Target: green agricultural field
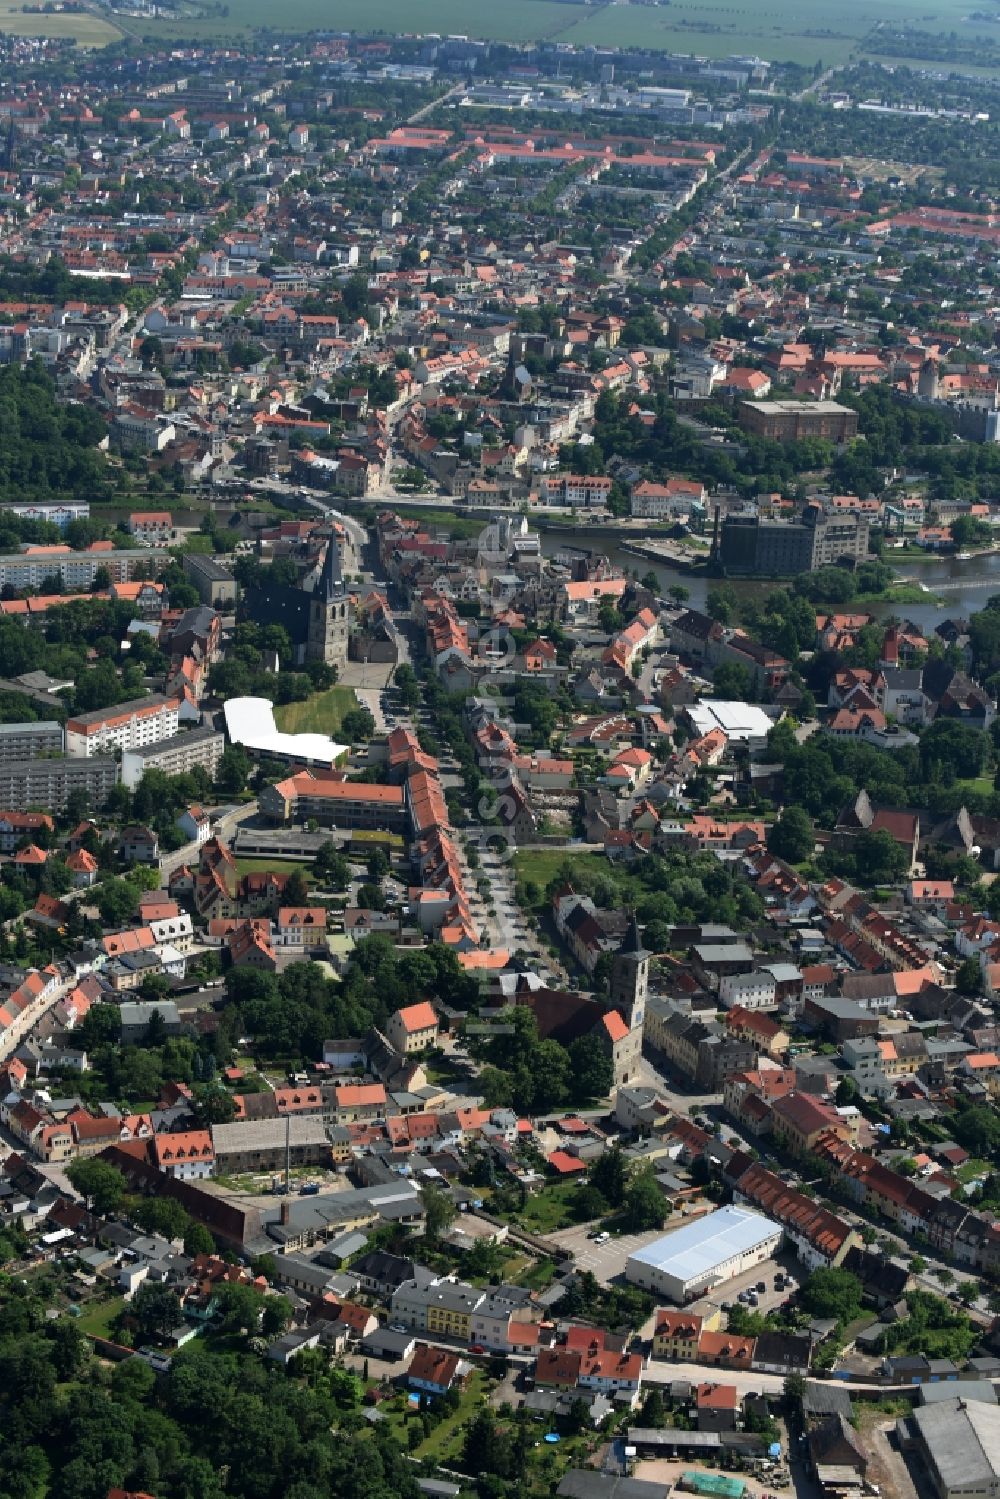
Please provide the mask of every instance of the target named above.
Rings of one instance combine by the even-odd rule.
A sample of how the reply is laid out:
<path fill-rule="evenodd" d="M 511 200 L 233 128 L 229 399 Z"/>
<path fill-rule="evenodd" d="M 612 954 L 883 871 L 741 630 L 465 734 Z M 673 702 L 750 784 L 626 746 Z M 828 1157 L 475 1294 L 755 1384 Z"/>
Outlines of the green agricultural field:
<path fill-rule="evenodd" d="M 82 47 L 92 48 L 105 46 L 120 39 L 121 31 L 108 18 L 89 12 L 71 14 L 63 13 L 26 13 L 23 4 L 13 0 L 0 0 L 0 33 L 32 37 L 72 38 Z"/>
<path fill-rule="evenodd" d="M 303 700 L 277 706 L 274 711 L 276 724 L 282 732 L 293 733 L 316 732 L 335 738 L 339 732 L 344 715 L 358 707 L 358 700 L 353 689 L 342 685 L 337 685 Z"/>
<path fill-rule="evenodd" d="M 833 12 L 811 0 L 767 0 L 759 6 L 725 0 L 674 0 L 668 5 L 561 4 L 546 0 L 510 0 L 502 7 L 480 0 L 345 0 L 331 7 L 327 0 L 293 0 L 278 13 L 264 0 L 237 0 L 228 16 L 214 16 L 199 20 L 122 20 L 128 34 L 156 39 L 226 37 L 270 27 L 292 32 L 331 28 L 392 33 L 430 32 L 458 33 L 510 41 L 559 40 L 582 46 L 634 46 L 714 57 L 747 54 L 808 65 L 842 63 L 852 54 L 875 49 L 874 14 L 866 0 L 844 0 Z M 976 23 L 966 20 L 970 7 L 962 0 L 930 0 L 931 10 L 913 0 L 881 0 L 877 20 L 894 25 L 910 21 L 925 31 L 975 33 Z M 38 17 L 40 29 L 50 22 L 103 24 L 94 17 Z"/>

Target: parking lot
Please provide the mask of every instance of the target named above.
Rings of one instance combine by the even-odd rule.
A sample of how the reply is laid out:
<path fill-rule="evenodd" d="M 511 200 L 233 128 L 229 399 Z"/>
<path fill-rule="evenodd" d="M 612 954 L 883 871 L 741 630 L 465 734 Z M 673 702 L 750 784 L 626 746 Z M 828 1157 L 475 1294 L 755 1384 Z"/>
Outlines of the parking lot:
<path fill-rule="evenodd" d="M 587 1234 L 594 1231 L 583 1225 L 548 1235 L 552 1241 L 572 1250 L 578 1270 L 592 1272 L 600 1284 L 605 1285 L 624 1273 L 626 1259 L 637 1249 L 662 1236 L 657 1232 L 612 1236 L 605 1244 L 599 1244 Z"/>
<path fill-rule="evenodd" d="M 783 1290 L 776 1289 L 774 1284 L 775 1276 L 779 1273 L 792 1276 L 796 1286 L 802 1283 L 802 1268 L 791 1253 L 780 1253 L 716 1288 L 690 1304 L 690 1309 L 700 1315 L 723 1302 L 738 1303 L 741 1292 L 755 1291 L 757 1285 L 762 1281 L 766 1288 L 764 1292 L 758 1294 L 758 1306 L 749 1308 L 763 1314 L 782 1304 L 792 1292 L 787 1285 Z"/>

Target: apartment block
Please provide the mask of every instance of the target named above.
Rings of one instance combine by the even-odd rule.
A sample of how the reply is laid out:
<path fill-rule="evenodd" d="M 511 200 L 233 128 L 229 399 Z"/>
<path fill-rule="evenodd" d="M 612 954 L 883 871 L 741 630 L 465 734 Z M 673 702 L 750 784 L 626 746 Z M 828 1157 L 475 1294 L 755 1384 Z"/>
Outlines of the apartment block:
<path fill-rule="evenodd" d="M 200 765 L 214 778 L 225 747 L 224 735 L 209 727 L 197 727 L 127 749 L 123 752 L 121 766 L 122 781 L 130 789 L 134 789 L 140 782 L 147 769 L 156 768 L 171 776 L 188 772 Z"/>
<path fill-rule="evenodd" d="M 95 810 L 101 806 L 119 779 L 119 766 L 112 757 L 95 755 L 88 758 L 43 758 L 15 761 L 0 761 L 0 805 L 16 807 L 42 806 L 53 812 L 62 811 L 72 791 L 86 791 Z"/>
<path fill-rule="evenodd" d="M 154 567 L 167 560 L 167 552 L 145 548 L 130 550 L 94 549 L 83 552 L 73 551 L 65 544 L 48 547 L 33 547 L 19 554 L 0 557 L 0 589 L 8 587 L 18 590 L 41 587 L 49 579 L 58 578 L 67 591 L 92 589 L 99 572 L 106 571 L 112 583 L 131 581 L 140 569 Z"/>
<path fill-rule="evenodd" d="M 76 716 L 68 720 L 66 727 L 66 749 L 71 757 L 89 757 L 107 753 L 115 749 L 125 751 L 147 746 L 175 735 L 178 730 L 179 699 L 153 694 L 146 697 Z"/>
<path fill-rule="evenodd" d="M 32 759 L 42 755 L 62 755 L 64 748 L 64 732 L 61 723 L 49 721 L 5 723 L 0 725 L 0 764 Z"/>

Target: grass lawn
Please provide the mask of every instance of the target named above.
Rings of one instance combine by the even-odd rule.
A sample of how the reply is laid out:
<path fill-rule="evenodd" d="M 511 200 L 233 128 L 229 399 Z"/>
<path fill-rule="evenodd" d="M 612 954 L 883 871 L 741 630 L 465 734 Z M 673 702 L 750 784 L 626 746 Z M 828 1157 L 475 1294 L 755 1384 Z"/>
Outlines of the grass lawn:
<path fill-rule="evenodd" d="M 448 1087 L 457 1082 L 468 1082 L 468 1073 L 446 1057 L 428 1059 L 422 1064 L 429 1084 L 442 1087 Z"/>
<path fill-rule="evenodd" d="M 461 1430 L 485 1401 L 485 1375 L 478 1369 L 473 1372 L 463 1393 L 458 1410 L 439 1425 L 416 1449 L 415 1456 L 419 1459 L 433 1459 L 439 1462 L 459 1454 L 461 1442 Z"/>
<path fill-rule="evenodd" d="M 111 1328 L 125 1304 L 123 1296 L 107 1301 L 95 1301 L 88 1304 L 76 1321 L 77 1325 L 85 1334 L 108 1338 L 112 1336 Z"/>
<path fill-rule="evenodd" d="M 274 710 L 275 722 L 280 730 L 287 733 L 316 732 L 334 737 L 338 734 L 344 716 L 359 705 L 354 689 L 343 685 L 335 685 L 325 691 L 315 694 L 305 700 L 276 706 Z"/>
<path fill-rule="evenodd" d="M 534 1263 L 532 1267 L 519 1274 L 517 1283 L 525 1288 L 536 1291 L 544 1290 L 551 1284 L 555 1274 L 556 1265 L 551 1259 L 545 1258 Z"/>
<path fill-rule="evenodd" d="M 977 793 L 986 796 L 992 795 L 994 787 L 992 776 L 985 775 L 979 777 L 957 780 L 956 785 L 964 791 Z"/>
<path fill-rule="evenodd" d="M 295 870 L 300 870 L 308 881 L 312 878 L 312 865 L 298 860 L 284 859 L 278 853 L 265 857 L 236 857 L 237 873 L 241 876 L 248 873 L 272 871 L 280 863 L 280 871 L 285 874 L 290 874 Z"/>
<path fill-rule="evenodd" d="M 589 871 L 595 875 L 611 875 L 611 867 L 605 855 L 591 852 L 581 853 L 568 846 L 564 848 L 516 850 L 513 861 L 517 882 L 523 884 L 533 881 L 542 893 L 551 880 L 557 876 L 562 866 L 569 861 L 575 871 Z M 544 903 L 540 898 L 538 905 Z"/>
<path fill-rule="evenodd" d="M 438 508 L 430 504 L 426 508 L 406 506 L 405 515 L 423 522 L 432 529 L 438 527 L 445 530 L 453 537 L 465 538 L 476 537 L 482 532 L 487 520 L 486 515 L 481 519 L 475 517 L 459 516 L 449 508 Z"/>
<path fill-rule="evenodd" d="M 544 1235 L 558 1229 L 573 1226 L 574 1220 L 569 1207 L 578 1183 L 571 1181 L 558 1183 L 544 1187 L 537 1193 L 529 1196 L 525 1205 L 519 1216 L 519 1225 L 528 1231 Z"/>
<path fill-rule="evenodd" d="M 992 1169 L 988 1161 L 972 1158 L 964 1163 L 953 1173 L 960 1182 L 964 1185 L 988 1174 Z"/>

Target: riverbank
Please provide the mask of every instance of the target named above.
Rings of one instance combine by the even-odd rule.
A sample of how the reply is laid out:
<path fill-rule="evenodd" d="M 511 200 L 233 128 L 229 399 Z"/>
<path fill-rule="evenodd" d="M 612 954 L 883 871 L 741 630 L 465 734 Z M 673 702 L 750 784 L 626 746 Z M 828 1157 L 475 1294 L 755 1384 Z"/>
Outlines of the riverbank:
<path fill-rule="evenodd" d="M 908 580 L 902 580 L 877 593 L 861 593 L 851 599 L 848 607 L 852 608 L 856 605 L 915 604 L 932 605 L 943 607 L 945 603 L 944 597 L 922 584 Z"/>

